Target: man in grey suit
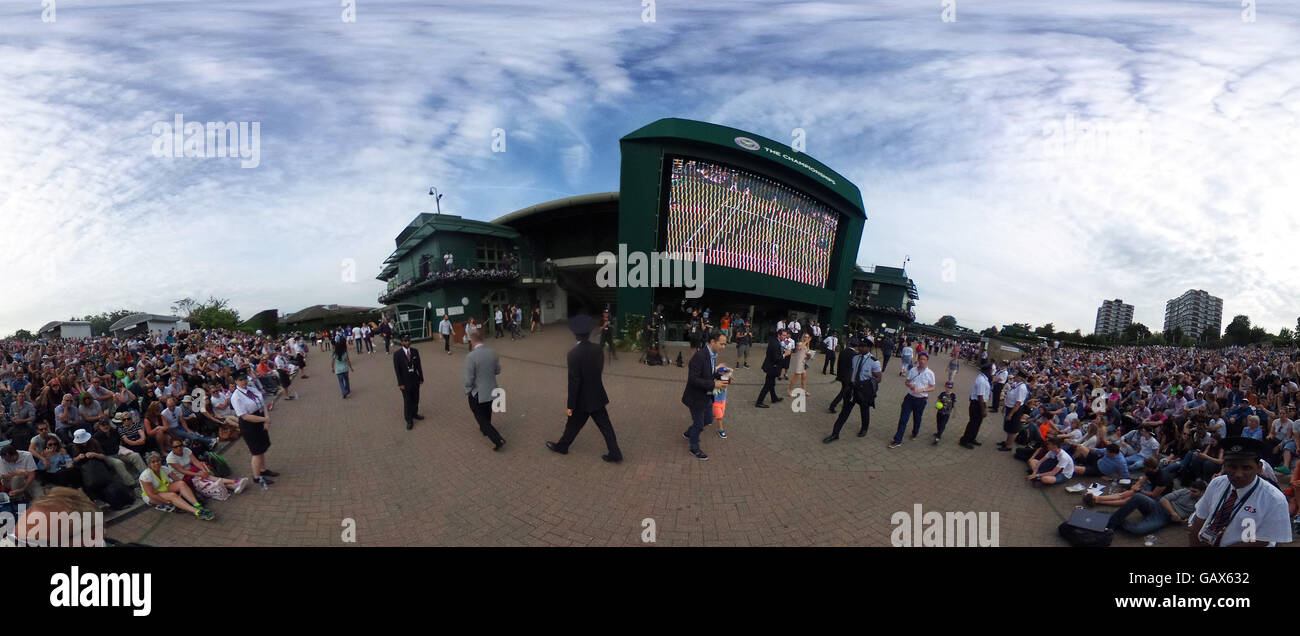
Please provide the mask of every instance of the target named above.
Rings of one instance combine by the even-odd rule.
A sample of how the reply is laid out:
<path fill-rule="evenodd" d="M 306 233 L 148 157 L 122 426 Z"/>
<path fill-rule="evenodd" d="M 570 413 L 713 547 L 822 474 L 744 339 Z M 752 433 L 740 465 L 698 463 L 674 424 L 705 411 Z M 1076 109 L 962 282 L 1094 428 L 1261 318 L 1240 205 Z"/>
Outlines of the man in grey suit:
<path fill-rule="evenodd" d="M 495 376 L 501 372 L 497 353 L 482 342 L 482 330 L 474 330 L 470 335 L 471 350 L 464 361 L 464 388 L 468 398 L 469 405 L 483 435 L 489 438 L 494 444 L 494 451 L 498 451 L 506 442 L 491 424 L 493 391 L 497 388 Z"/>

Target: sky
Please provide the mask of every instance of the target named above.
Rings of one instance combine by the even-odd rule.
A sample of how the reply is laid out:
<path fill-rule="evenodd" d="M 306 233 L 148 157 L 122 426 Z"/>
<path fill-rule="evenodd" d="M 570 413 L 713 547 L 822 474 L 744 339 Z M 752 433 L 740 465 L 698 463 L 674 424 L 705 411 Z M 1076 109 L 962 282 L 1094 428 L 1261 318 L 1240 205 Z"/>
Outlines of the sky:
<path fill-rule="evenodd" d="M 860 186 L 868 215 L 857 263 L 903 265 L 918 287 L 917 319 L 929 323 L 948 313 L 975 330 L 1016 321 L 1090 333 L 1103 298 L 1135 304 L 1134 320 L 1160 330 L 1165 301 L 1193 288 L 1224 298 L 1224 326 L 1238 313 L 1274 333 L 1300 317 L 1300 215 L 1300 4 L 1292 2 L 1085 0 L 1034 1 L 724 2 L 656 0 L 416 2 L 334 1 L 206 2 L 26 0 L 0 3 L 0 334 L 117 308 L 163 313 L 179 298 L 228 298 L 244 318 L 273 307 L 285 314 L 319 302 L 376 306 L 383 283 L 374 279 L 398 232 L 419 213 L 435 211 L 428 187 L 440 188 L 442 212 L 485 221 L 555 197 L 618 190 L 619 137 L 661 117 L 681 117 L 728 125 L 788 143 L 801 128 L 807 152 Z M 166 128 L 180 115 L 185 122 L 244 122 L 248 135 L 239 156 L 185 157 L 183 147 L 168 148 Z"/>

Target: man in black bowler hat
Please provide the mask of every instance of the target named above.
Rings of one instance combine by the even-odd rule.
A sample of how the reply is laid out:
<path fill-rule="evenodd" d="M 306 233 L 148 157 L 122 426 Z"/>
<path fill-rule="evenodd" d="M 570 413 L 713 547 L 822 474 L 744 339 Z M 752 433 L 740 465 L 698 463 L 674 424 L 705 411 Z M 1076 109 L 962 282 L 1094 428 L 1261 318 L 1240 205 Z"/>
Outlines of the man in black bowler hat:
<path fill-rule="evenodd" d="M 568 374 L 567 422 L 562 436 L 558 442 L 546 442 L 547 447 L 556 453 L 567 454 L 570 446 L 589 418 L 593 419 L 605 440 L 608 452 L 602 458 L 605 462 L 617 463 L 623 459 L 606 407 L 609 401 L 601 377 L 604 360 L 600 346 L 587 340 L 593 327 L 590 315 L 580 314 L 569 319 L 569 327 L 577 339 L 567 356 Z"/>

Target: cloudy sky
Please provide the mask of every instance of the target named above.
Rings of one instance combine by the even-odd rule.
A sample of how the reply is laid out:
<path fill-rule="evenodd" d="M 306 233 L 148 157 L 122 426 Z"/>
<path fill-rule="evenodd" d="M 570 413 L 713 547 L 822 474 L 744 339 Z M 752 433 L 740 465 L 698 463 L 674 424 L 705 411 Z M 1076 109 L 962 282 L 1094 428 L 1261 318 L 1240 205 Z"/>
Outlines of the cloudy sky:
<path fill-rule="evenodd" d="M 795 128 L 806 131 L 807 151 L 861 186 L 869 217 L 857 259 L 861 265 L 907 263 L 921 295 L 917 316 L 927 322 L 949 313 L 973 328 L 1019 321 L 1090 332 L 1100 300 L 1119 297 L 1136 306 L 1135 319 L 1159 330 L 1165 301 L 1195 287 L 1224 298 L 1225 325 L 1238 312 L 1274 332 L 1300 316 L 1300 218 L 1300 4 L 1264 1 L 1250 14 L 1238 1 L 956 1 L 955 21 L 945 21 L 943 1 L 715 2 L 656 0 L 652 17 L 640 0 L 549 3 L 481 0 L 449 3 L 355 0 L 355 22 L 344 22 L 340 0 L 255 2 L 76 1 L 13 0 L 0 6 L 0 335 L 71 316 L 123 307 L 165 313 L 178 297 L 227 297 L 246 316 L 271 307 L 288 313 L 314 303 L 374 304 L 383 283 L 373 280 L 397 233 L 416 213 L 432 211 L 431 184 L 444 191 L 443 211 L 484 220 L 551 198 L 618 189 L 618 138 L 656 118 L 676 116 L 729 125 L 788 142 Z M 181 114 L 187 122 L 258 122 L 261 143 L 256 159 L 160 157 L 161 128 Z M 492 152 L 493 129 L 505 130 L 506 152 Z"/>

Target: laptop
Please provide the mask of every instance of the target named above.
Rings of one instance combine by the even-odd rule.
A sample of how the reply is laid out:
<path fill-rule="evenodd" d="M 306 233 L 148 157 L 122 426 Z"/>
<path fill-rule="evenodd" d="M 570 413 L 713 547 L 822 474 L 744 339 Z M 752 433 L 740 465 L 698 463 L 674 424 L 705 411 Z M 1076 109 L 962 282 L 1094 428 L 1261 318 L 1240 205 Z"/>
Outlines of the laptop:
<path fill-rule="evenodd" d="M 1086 508 L 1081 508 L 1073 511 L 1067 523 L 1072 526 L 1098 532 L 1105 531 L 1110 515 L 1106 513 Z"/>

